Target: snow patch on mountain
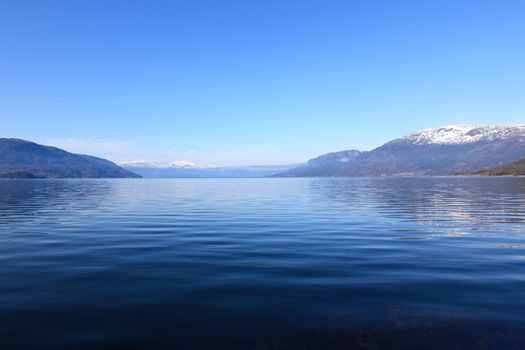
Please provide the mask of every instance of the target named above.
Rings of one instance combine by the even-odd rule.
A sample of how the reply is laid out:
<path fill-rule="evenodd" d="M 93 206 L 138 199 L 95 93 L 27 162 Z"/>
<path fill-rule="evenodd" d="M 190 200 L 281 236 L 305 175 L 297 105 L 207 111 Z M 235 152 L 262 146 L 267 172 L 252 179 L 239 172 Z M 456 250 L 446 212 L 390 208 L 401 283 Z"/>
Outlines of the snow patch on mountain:
<path fill-rule="evenodd" d="M 154 162 L 147 161 L 141 160 L 127 160 L 123 161 L 118 161 L 117 164 L 122 167 L 150 167 L 154 168 L 155 167 L 159 167 L 159 164 Z"/>
<path fill-rule="evenodd" d="M 170 162 L 168 167 L 175 168 L 197 168 L 208 167 L 206 166 L 200 166 L 193 162 L 188 160 L 175 160 L 177 161 Z"/>
<path fill-rule="evenodd" d="M 431 144 L 451 145 L 458 144 L 466 144 L 487 141 L 493 141 L 506 139 L 514 137 L 525 137 L 525 124 L 518 124 L 514 125 L 494 126 L 486 126 L 480 127 L 468 125 L 452 125 L 435 128 L 424 129 L 416 132 L 397 140 L 407 142 L 418 145 Z"/>
<path fill-rule="evenodd" d="M 150 168 L 167 169 L 171 168 L 184 169 L 214 169 L 219 168 L 218 166 L 197 164 L 197 163 L 187 160 L 178 160 L 170 162 L 155 162 L 140 160 L 134 160 L 130 161 L 121 161 L 117 163 L 123 167 L 134 168 L 132 167 L 143 168 Z"/>

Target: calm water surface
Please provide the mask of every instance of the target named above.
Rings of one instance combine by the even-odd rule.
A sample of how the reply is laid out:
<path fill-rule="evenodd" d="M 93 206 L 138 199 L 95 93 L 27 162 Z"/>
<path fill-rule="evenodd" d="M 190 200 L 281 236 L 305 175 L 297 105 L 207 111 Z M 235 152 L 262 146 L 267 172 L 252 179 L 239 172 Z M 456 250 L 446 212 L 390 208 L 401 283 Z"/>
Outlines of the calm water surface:
<path fill-rule="evenodd" d="M 0 180 L 0 349 L 8 349 L 370 349 L 525 349 L 525 178 L 324 178 L 316 179 L 36 180 Z"/>

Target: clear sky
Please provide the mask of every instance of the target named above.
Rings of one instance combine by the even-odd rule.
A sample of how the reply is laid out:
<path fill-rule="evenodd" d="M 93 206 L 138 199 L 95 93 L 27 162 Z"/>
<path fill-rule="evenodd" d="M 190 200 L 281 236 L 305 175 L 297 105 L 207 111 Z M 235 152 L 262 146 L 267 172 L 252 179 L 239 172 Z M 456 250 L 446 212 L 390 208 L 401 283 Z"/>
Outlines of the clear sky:
<path fill-rule="evenodd" d="M 116 161 L 137 159 L 163 161 L 182 159 L 218 165 L 281 164 L 300 162 L 322 153 L 352 148 L 371 149 L 388 140 L 422 128 L 461 123 L 486 124 L 525 123 L 525 0 L 350 1 L 216 0 L 159 1 L 155 0 L 0 0 L 0 136 L 21 138 L 62 147 L 68 150 L 102 156 Z"/>

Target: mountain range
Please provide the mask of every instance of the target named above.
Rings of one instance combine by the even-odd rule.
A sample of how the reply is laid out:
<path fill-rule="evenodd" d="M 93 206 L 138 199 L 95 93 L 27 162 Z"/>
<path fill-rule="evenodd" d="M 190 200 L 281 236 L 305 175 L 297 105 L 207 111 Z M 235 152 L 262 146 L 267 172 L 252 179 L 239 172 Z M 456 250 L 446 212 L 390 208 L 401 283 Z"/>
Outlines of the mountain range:
<path fill-rule="evenodd" d="M 369 151 L 347 150 L 324 154 L 299 165 L 228 167 L 222 167 L 207 165 L 200 165 L 188 160 L 182 160 L 166 163 L 139 161 L 123 162 L 119 165 L 104 159 L 86 155 L 75 154 L 56 148 L 18 139 L 0 138 L 0 178 L 101 178 L 125 178 L 148 177 L 173 178 L 178 177 L 265 177 L 270 176 L 285 177 L 368 176 L 436 175 L 525 175 L 525 124 L 481 127 L 465 125 L 454 125 L 421 130 L 388 142 L 381 146 Z"/>
<path fill-rule="evenodd" d="M 113 163 L 104 159 L 86 155 L 74 154 L 55 147 L 46 146 L 19 139 L 7 138 L 0 138 L 0 174 L 5 178 L 38 178 L 42 177 L 49 178 L 136 178 L 141 176 L 124 169 Z"/>
<path fill-rule="evenodd" d="M 119 162 L 119 165 L 128 170 L 148 178 L 242 178 L 265 177 L 274 175 L 288 170 L 298 165 L 258 166 L 230 167 L 222 167 L 198 164 L 187 160 L 180 160 L 166 163 L 142 161 L 133 161 Z"/>
<path fill-rule="evenodd" d="M 283 177 L 338 176 L 382 176 L 405 175 L 447 175 L 460 172 L 467 172 L 503 166 L 519 160 L 525 156 L 525 125 L 490 126 L 480 127 L 465 125 L 453 125 L 437 128 L 421 130 L 400 138 L 390 141 L 379 147 L 367 152 L 361 152 L 354 150 L 329 153 L 310 160 L 305 164 L 276 175 Z"/>
<path fill-rule="evenodd" d="M 140 160 L 135 160 L 131 161 L 121 161 L 117 163 L 124 168 L 146 168 L 169 169 L 212 169 L 219 168 L 218 166 L 203 164 L 198 164 L 189 160 L 179 160 L 168 162 L 156 162 Z"/>

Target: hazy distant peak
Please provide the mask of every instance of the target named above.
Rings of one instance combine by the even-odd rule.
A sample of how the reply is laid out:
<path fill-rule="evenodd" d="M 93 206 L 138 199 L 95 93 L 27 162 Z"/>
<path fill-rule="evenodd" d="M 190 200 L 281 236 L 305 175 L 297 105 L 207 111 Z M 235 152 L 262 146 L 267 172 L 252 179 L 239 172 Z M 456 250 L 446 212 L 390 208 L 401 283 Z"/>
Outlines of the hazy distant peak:
<path fill-rule="evenodd" d="M 117 164 L 121 166 L 128 167 L 156 167 L 157 165 L 156 163 L 142 160 L 132 160 L 130 161 L 118 161 Z"/>
<path fill-rule="evenodd" d="M 443 145 L 464 144 L 486 141 L 492 141 L 519 136 L 525 136 L 525 124 L 517 124 L 515 125 L 491 126 L 482 126 L 482 127 L 467 125 L 451 125 L 435 128 L 424 129 L 413 133 L 400 139 L 396 140 L 420 145 L 425 144 L 439 144 Z"/>
<path fill-rule="evenodd" d="M 118 162 L 119 165 L 130 168 L 164 168 L 195 169 L 205 169 L 218 168 L 218 166 L 197 164 L 197 163 L 187 160 L 177 160 L 169 162 L 156 162 L 141 160 L 133 160 L 131 161 L 122 161 Z"/>
<path fill-rule="evenodd" d="M 218 166 L 211 165 L 205 164 L 198 164 L 194 162 L 187 160 L 177 160 L 170 163 L 169 162 L 169 167 L 176 168 L 184 168 L 203 169 L 214 168 L 218 168 Z"/>
<path fill-rule="evenodd" d="M 172 162 L 168 165 L 171 167 L 192 168 L 194 168 L 198 167 L 197 164 L 191 161 L 187 160 L 177 160 Z"/>

